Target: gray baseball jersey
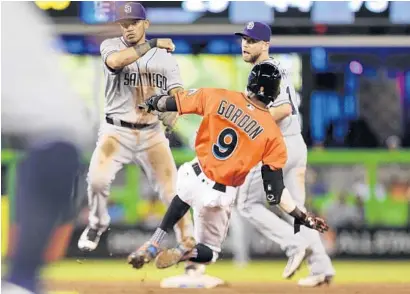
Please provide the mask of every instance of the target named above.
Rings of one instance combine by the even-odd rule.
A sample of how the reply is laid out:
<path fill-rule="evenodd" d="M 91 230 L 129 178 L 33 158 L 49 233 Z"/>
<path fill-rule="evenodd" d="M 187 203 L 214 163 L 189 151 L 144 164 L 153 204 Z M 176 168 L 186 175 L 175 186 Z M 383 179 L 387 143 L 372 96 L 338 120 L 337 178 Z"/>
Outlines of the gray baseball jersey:
<path fill-rule="evenodd" d="M 280 89 L 280 94 L 274 102 L 273 106 L 276 107 L 283 104 L 288 103 L 292 106 L 292 113 L 278 123 L 278 124 L 284 137 L 289 136 L 296 135 L 301 133 L 301 128 L 299 118 L 299 114 L 297 97 L 295 89 L 291 80 L 290 72 L 286 69 L 282 67 L 279 61 L 274 59 L 270 59 L 264 62 L 268 62 L 278 67 L 281 73 L 282 77 Z"/>
<path fill-rule="evenodd" d="M 105 114 L 108 116 L 130 122 L 143 123 L 153 123 L 158 120 L 157 116 L 140 111 L 137 106 L 151 96 L 158 94 L 167 94 L 170 89 L 177 87 L 182 87 L 182 82 L 178 66 L 175 57 L 173 56 L 164 49 L 156 48 L 151 49 L 143 56 L 135 62 L 123 68 L 122 70 L 114 71 L 105 64 L 108 56 L 113 53 L 127 48 L 128 46 L 123 37 L 118 37 L 104 40 L 100 47 L 101 54 L 104 64 L 104 72 L 106 81 L 105 94 L 106 98 L 105 109 Z"/>

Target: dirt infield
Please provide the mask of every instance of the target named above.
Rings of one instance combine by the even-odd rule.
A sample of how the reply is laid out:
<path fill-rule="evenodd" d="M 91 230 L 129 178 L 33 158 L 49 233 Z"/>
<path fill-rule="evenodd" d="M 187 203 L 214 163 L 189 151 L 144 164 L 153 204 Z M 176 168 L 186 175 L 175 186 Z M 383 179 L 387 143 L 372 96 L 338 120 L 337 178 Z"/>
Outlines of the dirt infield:
<path fill-rule="evenodd" d="M 154 294 L 158 293 L 163 294 L 189 294 L 193 293 L 198 294 L 234 294 L 238 293 L 245 294 L 270 294 L 274 293 L 283 294 L 300 294 L 298 293 L 308 294 L 312 293 L 317 294 L 325 293 L 338 294 L 393 294 L 410 293 L 410 283 L 397 284 L 399 283 L 391 284 L 339 284 L 335 283 L 329 286 L 325 286 L 318 288 L 301 288 L 293 284 L 285 283 L 265 283 L 261 284 L 251 283 L 237 283 L 212 289 L 161 289 L 157 283 L 135 282 L 72 282 L 48 281 L 46 287 L 51 291 L 65 291 L 75 293 L 90 293 L 94 294 L 111 293 L 115 294 L 119 293 L 124 294 Z"/>

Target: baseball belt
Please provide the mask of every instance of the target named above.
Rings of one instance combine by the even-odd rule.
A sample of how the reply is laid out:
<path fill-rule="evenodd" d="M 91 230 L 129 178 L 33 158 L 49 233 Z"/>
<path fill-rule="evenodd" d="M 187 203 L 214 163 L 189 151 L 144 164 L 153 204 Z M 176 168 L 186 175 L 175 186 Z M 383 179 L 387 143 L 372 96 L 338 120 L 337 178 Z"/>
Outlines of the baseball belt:
<path fill-rule="evenodd" d="M 226 185 L 215 182 L 214 186 L 212 188 L 218 191 L 225 193 L 226 191 Z M 193 169 L 196 175 L 199 176 L 202 172 L 202 170 L 198 163 L 193 163 L 195 164 L 192 164 Z"/>

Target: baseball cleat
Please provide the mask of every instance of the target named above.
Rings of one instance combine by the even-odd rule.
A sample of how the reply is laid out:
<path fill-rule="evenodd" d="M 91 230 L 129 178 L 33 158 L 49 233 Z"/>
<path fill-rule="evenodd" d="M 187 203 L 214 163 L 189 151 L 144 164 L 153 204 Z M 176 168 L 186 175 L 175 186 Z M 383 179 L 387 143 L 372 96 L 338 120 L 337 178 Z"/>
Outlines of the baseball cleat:
<path fill-rule="evenodd" d="M 179 263 L 179 262 L 187 260 L 189 257 L 189 255 L 196 245 L 195 241 L 193 237 L 185 237 L 182 242 L 178 244 L 176 248 L 166 249 L 160 252 L 156 258 L 155 263 L 157 268 L 161 269 L 169 267 Z"/>
<path fill-rule="evenodd" d="M 298 281 L 298 285 L 300 286 L 307 287 L 316 287 L 324 285 L 328 285 L 332 282 L 333 276 L 329 275 L 321 274 L 317 275 L 311 275 L 305 278 L 303 278 Z"/>
<path fill-rule="evenodd" d="M 148 241 L 149 242 L 144 243 L 141 247 L 134 252 L 131 253 L 128 257 L 128 263 L 132 265 L 134 269 L 135 268 L 138 269 L 142 268 L 144 264 L 148 263 L 156 257 L 160 250 L 159 246 L 153 243 Z"/>
<path fill-rule="evenodd" d="M 304 261 L 308 254 L 308 250 L 306 249 L 302 249 L 304 250 L 299 251 L 288 258 L 288 261 L 282 275 L 283 278 L 288 279 L 292 278 L 292 277 L 301 266 L 302 262 Z"/>
<path fill-rule="evenodd" d="M 90 252 L 96 249 L 99 243 L 101 235 L 105 232 L 105 229 L 94 229 L 89 226 L 88 225 L 81 235 L 78 241 L 78 247 L 81 251 Z"/>

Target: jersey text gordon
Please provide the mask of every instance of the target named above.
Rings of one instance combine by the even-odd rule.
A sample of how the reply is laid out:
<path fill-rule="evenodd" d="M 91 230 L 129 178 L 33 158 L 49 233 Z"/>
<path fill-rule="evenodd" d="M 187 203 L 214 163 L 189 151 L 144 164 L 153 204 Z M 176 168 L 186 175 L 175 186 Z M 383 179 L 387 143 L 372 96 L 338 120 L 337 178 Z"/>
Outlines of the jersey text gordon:
<path fill-rule="evenodd" d="M 225 100 L 221 100 L 221 101 L 217 110 L 217 113 L 225 118 L 226 118 L 235 124 L 247 134 L 249 138 L 253 140 L 262 133 L 264 129 L 259 124 L 256 120 L 253 119 L 241 109 L 234 104 L 232 104 Z"/>

